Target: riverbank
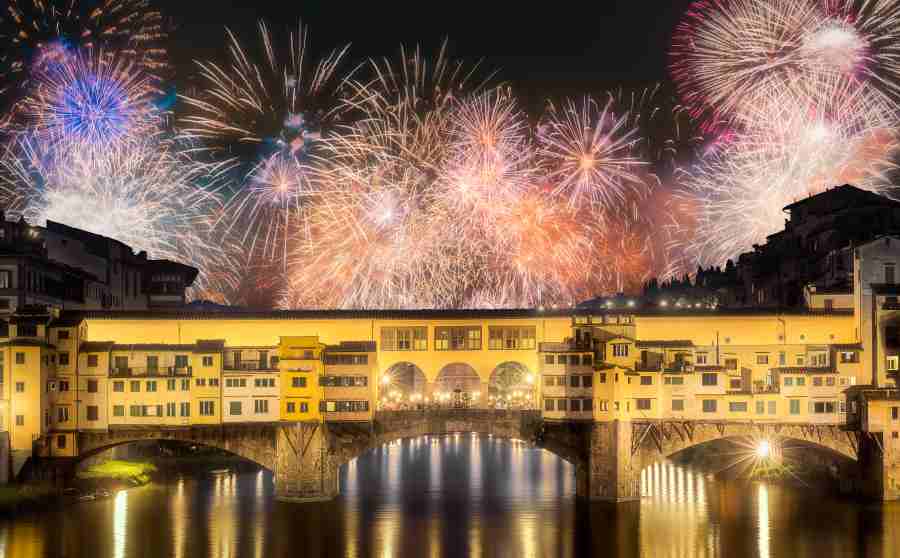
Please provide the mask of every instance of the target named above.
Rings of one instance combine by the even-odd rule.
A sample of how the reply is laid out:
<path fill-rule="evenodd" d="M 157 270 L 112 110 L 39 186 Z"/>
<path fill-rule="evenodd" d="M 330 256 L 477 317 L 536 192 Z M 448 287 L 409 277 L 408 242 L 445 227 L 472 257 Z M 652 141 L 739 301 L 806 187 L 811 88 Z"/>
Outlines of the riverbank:
<path fill-rule="evenodd" d="M 0 516 L 14 515 L 25 512 L 43 509 L 57 504 L 62 496 L 55 486 L 44 484 L 25 484 L 23 485 L 8 485 L 0 486 Z"/>

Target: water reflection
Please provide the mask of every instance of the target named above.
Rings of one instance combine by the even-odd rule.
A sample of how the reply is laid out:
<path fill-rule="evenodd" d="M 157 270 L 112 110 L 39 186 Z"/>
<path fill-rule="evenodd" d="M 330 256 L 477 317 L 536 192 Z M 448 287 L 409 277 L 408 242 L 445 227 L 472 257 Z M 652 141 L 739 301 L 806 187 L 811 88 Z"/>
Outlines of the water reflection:
<path fill-rule="evenodd" d="M 532 557 L 554 556 L 741 557 L 898 556 L 900 505 L 860 505 L 773 485 L 718 481 L 703 472 L 660 462 L 641 473 L 641 502 L 623 506 L 589 505 L 575 499 L 574 467 L 547 452 L 501 438 L 462 435 L 402 440 L 371 451 L 341 469 L 343 494 L 334 502 L 302 506 L 274 502 L 271 473 L 172 479 L 169 483 L 122 492 L 109 500 L 79 504 L 65 509 L 0 522 L 0 557 L 68 556 L 73 558 L 158 556 L 185 557 L 407 556 L 452 557 L 470 555 Z"/>

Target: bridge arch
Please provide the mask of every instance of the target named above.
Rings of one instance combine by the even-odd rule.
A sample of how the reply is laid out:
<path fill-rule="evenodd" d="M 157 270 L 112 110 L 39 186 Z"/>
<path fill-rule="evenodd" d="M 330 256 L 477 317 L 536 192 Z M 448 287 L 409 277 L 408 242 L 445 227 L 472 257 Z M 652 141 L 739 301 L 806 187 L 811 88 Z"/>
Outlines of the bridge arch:
<path fill-rule="evenodd" d="M 177 441 L 214 448 L 226 451 L 272 471 L 276 468 L 276 452 L 277 425 L 266 423 L 261 424 L 239 424 L 160 429 L 113 429 L 108 431 L 82 432 L 78 433 L 78 456 L 74 459 L 75 465 L 88 458 L 115 447 L 142 441 L 164 440 Z"/>
<path fill-rule="evenodd" d="M 488 385 L 488 405 L 494 408 L 524 409 L 534 408 L 536 397 L 535 375 L 524 364 L 514 361 L 507 361 L 497 365 L 491 373 Z"/>
<path fill-rule="evenodd" d="M 464 408 L 477 405 L 487 394 L 482 392 L 482 384 L 480 376 L 471 365 L 461 362 L 455 362 L 446 365 L 440 370 L 435 380 L 433 397 L 438 402 L 446 406 Z"/>

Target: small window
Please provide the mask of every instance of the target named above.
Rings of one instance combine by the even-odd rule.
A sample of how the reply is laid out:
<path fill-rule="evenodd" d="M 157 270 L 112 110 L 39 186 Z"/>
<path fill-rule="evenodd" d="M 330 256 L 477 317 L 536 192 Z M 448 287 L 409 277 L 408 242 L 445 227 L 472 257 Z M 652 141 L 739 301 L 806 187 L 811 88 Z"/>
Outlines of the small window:
<path fill-rule="evenodd" d="M 653 377 L 648 375 L 644 375 L 640 377 L 640 384 L 643 385 L 652 385 L 653 383 Z"/>
<path fill-rule="evenodd" d="M 24 393 L 25 391 L 25 382 L 16 382 L 15 384 L 16 392 L 19 393 Z"/>
<path fill-rule="evenodd" d="M 24 419 L 24 415 L 16 415 L 15 422 L 17 426 L 24 426 L 25 422 Z"/>
<path fill-rule="evenodd" d="M 888 356 L 887 359 L 887 371 L 896 371 L 900 370 L 900 356 Z"/>
<path fill-rule="evenodd" d="M 567 411 L 568 409 L 568 400 L 566 399 L 561 399 L 557 400 L 557 410 L 560 411 Z"/>
<path fill-rule="evenodd" d="M 88 393 L 97 393 L 98 391 L 98 380 L 93 379 L 89 379 L 87 382 L 87 389 Z"/>
<path fill-rule="evenodd" d="M 65 366 L 69 365 L 69 353 L 67 352 L 60 352 L 58 356 L 59 356 L 59 363 L 61 366 Z"/>
<path fill-rule="evenodd" d="M 629 345 L 624 343 L 613 343 L 613 355 L 616 357 L 627 357 L 628 353 Z"/>
<path fill-rule="evenodd" d="M 242 402 L 229 402 L 229 415 L 242 415 Z"/>
<path fill-rule="evenodd" d="M 776 413 L 777 406 L 777 402 L 773 400 L 767 402 L 767 410 L 769 415 L 775 415 Z"/>
<path fill-rule="evenodd" d="M 571 399 L 569 403 L 569 405 L 570 411 L 575 412 L 580 412 L 581 410 L 581 400 L 579 399 Z"/>
<path fill-rule="evenodd" d="M 717 385 L 718 381 L 718 375 L 715 373 L 703 373 L 701 377 L 701 384 L 704 386 L 713 386 Z"/>
<path fill-rule="evenodd" d="M 793 385 L 793 377 L 787 376 L 783 378 L 783 385 L 786 387 L 792 387 Z"/>
<path fill-rule="evenodd" d="M 789 400 L 789 411 L 791 415 L 796 415 L 800 414 L 800 401 L 796 399 Z"/>
<path fill-rule="evenodd" d="M 64 435 L 61 435 L 57 436 L 57 445 L 58 449 L 62 449 L 66 448 L 66 436 Z"/>
<path fill-rule="evenodd" d="M 684 411 L 685 405 L 685 401 L 682 399 L 673 399 L 671 402 L 672 411 Z"/>
<path fill-rule="evenodd" d="M 651 399 L 647 398 L 640 398 L 636 400 L 636 406 L 637 410 L 648 411 L 651 409 Z"/>
<path fill-rule="evenodd" d="M 99 407 L 91 405 L 92 406 L 87 406 L 87 421 L 97 421 L 99 418 Z"/>
<path fill-rule="evenodd" d="M 707 364 L 708 360 L 708 355 L 705 353 L 697 353 L 696 358 L 696 363 L 699 365 L 703 365 Z"/>
<path fill-rule="evenodd" d="M 584 375 L 586 376 L 582 376 L 582 387 L 587 388 L 588 388 L 592 387 L 592 383 L 593 377 L 590 375 Z"/>
<path fill-rule="evenodd" d="M 26 361 L 24 352 L 16 352 L 15 355 L 15 363 L 18 364 L 25 364 Z"/>
<path fill-rule="evenodd" d="M 206 401 L 200 401 L 200 416 L 215 416 L 215 401 Z"/>
<path fill-rule="evenodd" d="M 309 410 L 308 403 L 304 402 L 300 402 L 300 413 L 308 413 Z"/>
<path fill-rule="evenodd" d="M 555 364 L 555 362 L 554 355 L 550 354 L 546 354 L 548 355 L 545 355 L 545 364 Z"/>
<path fill-rule="evenodd" d="M 305 388 L 307 385 L 307 379 L 304 377 L 300 377 L 296 376 L 292 378 L 292 387 L 297 388 Z"/>
<path fill-rule="evenodd" d="M 756 401 L 755 404 L 755 410 L 756 414 L 760 414 L 760 415 L 765 413 L 765 402 L 763 401 Z"/>
<path fill-rule="evenodd" d="M 125 409 L 124 405 L 114 405 L 113 408 L 113 416 L 116 417 L 124 417 L 125 413 Z"/>
<path fill-rule="evenodd" d="M 796 384 L 798 387 L 802 387 L 805 386 L 805 377 L 797 377 L 796 380 Z"/>
<path fill-rule="evenodd" d="M 130 382 L 130 391 L 134 393 L 135 392 L 140 392 L 140 388 L 141 382 L 136 380 Z"/>
<path fill-rule="evenodd" d="M 286 412 L 289 413 L 294 413 L 296 408 L 294 402 L 288 402 L 286 405 Z"/>
<path fill-rule="evenodd" d="M 581 377 L 579 376 L 570 376 L 570 386 L 573 387 L 580 387 L 580 381 Z"/>
<path fill-rule="evenodd" d="M 213 357 L 211 356 L 203 356 L 202 361 L 202 365 L 205 367 L 209 367 L 213 366 Z"/>
<path fill-rule="evenodd" d="M 254 410 L 256 414 L 263 414 L 268 413 L 269 409 L 268 405 L 270 401 L 263 399 L 255 399 L 254 402 Z"/>
<path fill-rule="evenodd" d="M 113 391 L 116 392 L 123 392 L 125 391 L 124 386 L 124 382 L 122 381 L 114 381 L 113 384 Z"/>
<path fill-rule="evenodd" d="M 57 335 L 58 340 L 66 340 L 70 338 L 70 332 L 65 329 L 61 329 L 63 330 L 58 330 Z"/>
<path fill-rule="evenodd" d="M 891 410 L 891 420 L 900 420 L 900 407 L 892 407 Z"/>
<path fill-rule="evenodd" d="M 715 413 L 717 410 L 717 400 L 702 400 L 702 409 L 704 413 Z"/>
<path fill-rule="evenodd" d="M 729 412 L 747 412 L 748 406 L 747 402 L 743 401 L 739 402 L 735 401 L 731 401 L 733 402 L 729 402 Z"/>
<path fill-rule="evenodd" d="M 607 377 L 606 373 L 600 373 L 599 376 L 600 383 L 606 383 L 607 381 Z"/>

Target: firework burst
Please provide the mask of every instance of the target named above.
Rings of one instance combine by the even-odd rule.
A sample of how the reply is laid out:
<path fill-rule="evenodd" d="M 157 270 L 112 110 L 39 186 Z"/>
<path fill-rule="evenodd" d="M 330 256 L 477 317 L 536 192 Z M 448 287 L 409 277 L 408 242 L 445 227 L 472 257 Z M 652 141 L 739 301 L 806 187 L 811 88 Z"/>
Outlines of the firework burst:
<path fill-rule="evenodd" d="M 220 202 L 214 188 L 200 188 L 195 185 L 205 181 L 203 169 L 182 158 L 173 148 L 151 137 L 140 145 L 133 143 L 103 152 L 74 150 L 60 153 L 41 142 L 22 137 L 5 155 L 0 163 L 0 191 L 4 203 L 12 213 L 22 215 L 30 222 L 44 225 L 49 219 L 121 241 L 137 250 L 145 250 L 152 257 L 183 261 L 205 270 L 216 255 L 217 249 L 209 237 L 208 216 L 214 213 Z M 205 285 L 205 273 L 200 279 L 198 287 Z"/>
<path fill-rule="evenodd" d="M 117 143 L 139 141 L 144 137 L 157 133 L 164 114 L 155 106 L 156 91 L 148 77 L 139 71 L 126 59 L 106 56 L 101 52 L 88 51 L 74 56 L 40 74 L 33 87 L 33 91 L 23 100 L 22 113 L 26 118 L 28 131 L 41 141 L 52 144 L 65 144 L 67 150 L 106 149 Z"/>

